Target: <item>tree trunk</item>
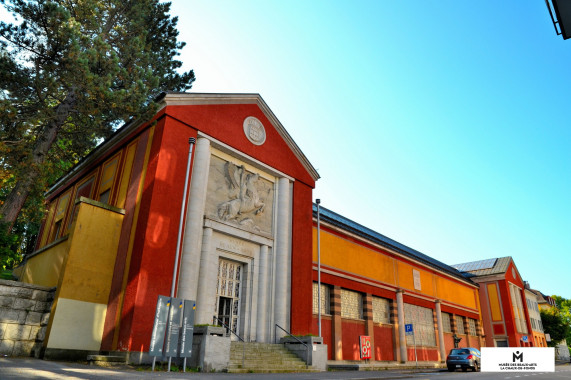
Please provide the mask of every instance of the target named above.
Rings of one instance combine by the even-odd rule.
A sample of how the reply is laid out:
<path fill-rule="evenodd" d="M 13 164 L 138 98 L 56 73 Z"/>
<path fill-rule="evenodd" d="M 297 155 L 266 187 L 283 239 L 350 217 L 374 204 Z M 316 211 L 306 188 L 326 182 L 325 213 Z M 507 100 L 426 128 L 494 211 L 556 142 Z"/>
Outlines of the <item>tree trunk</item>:
<path fill-rule="evenodd" d="M 55 110 L 55 116 L 47 124 L 38 138 L 30 159 L 30 170 L 18 180 L 15 186 L 7 197 L 5 202 L 0 210 L 0 220 L 8 225 L 8 231 L 11 230 L 34 184 L 39 178 L 41 173 L 39 171 L 49 151 L 56 139 L 59 131 L 67 119 L 71 111 L 76 105 L 76 97 L 75 93 L 72 89 L 67 95 L 63 102 L 58 105 Z"/>

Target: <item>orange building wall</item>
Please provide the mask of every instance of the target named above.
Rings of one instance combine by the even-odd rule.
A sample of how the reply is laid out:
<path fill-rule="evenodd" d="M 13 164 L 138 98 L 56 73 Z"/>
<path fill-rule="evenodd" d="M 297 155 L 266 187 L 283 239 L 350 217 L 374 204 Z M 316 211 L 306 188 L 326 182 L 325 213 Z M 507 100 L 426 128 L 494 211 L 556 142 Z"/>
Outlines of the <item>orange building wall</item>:
<path fill-rule="evenodd" d="M 416 264 L 412 264 L 404 259 L 379 249 L 375 250 L 357 242 L 341 236 L 337 233 L 322 227 L 320 236 L 321 254 L 321 264 L 323 268 L 330 268 L 346 274 L 354 275 L 356 279 L 372 280 L 377 282 L 381 285 L 386 285 L 395 288 L 399 287 L 409 290 L 414 293 L 440 299 L 461 306 L 473 309 L 475 313 L 480 314 L 477 299 L 478 290 L 473 286 L 465 285 L 458 280 L 453 280 L 430 269 L 425 269 Z M 314 264 L 317 264 L 317 230 L 315 225 L 313 231 L 313 256 Z M 420 291 L 414 288 L 413 270 L 420 272 L 421 287 Z"/>

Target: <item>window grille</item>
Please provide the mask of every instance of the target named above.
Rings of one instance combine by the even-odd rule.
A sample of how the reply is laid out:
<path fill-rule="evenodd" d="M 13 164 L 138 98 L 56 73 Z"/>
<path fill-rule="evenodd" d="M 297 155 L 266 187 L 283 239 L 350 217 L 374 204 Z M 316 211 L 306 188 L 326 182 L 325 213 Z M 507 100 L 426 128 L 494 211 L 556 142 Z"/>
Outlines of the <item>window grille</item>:
<path fill-rule="evenodd" d="M 390 301 L 386 299 L 378 297 L 373 296 L 372 298 L 373 318 L 373 322 L 377 323 L 390 324 Z"/>
<path fill-rule="evenodd" d="M 476 327 L 476 322 L 474 319 L 470 318 L 468 318 L 469 335 L 473 336 L 477 336 Z"/>
<path fill-rule="evenodd" d="M 328 285 L 322 284 L 320 285 L 321 301 L 321 314 L 330 314 L 330 289 Z M 319 310 L 319 300 L 318 287 L 319 289 L 318 283 L 314 282 L 313 285 L 313 314 L 318 314 Z"/>
<path fill-rule="evenodd" d="M 358 319 L 363 319 L 363 299 L 362 294 L 352 291 L 341 289 L 341 317 L 345 318 Z"/>
<path fill-rule="evenodd" d="M 455 318 L 457 333 L 460 334 L 465 334 L 464 325 L 463 320 L 464 322 L 464 320 L 462 316 L 456 315 Z"/>
<path fill-rule="evenodd" d="M 450 314 L 448 313 L 443 312 L 441 313 L 442 317 L 443 332 L 451 333 L 452 332 L 450 320 Z"/>
<path fill-rule="evenodd" d="M 432 309 L 422 307 L 415 305 L 404 303 L 405 324 L 413 323 L 414 339 L 412 335 L 406 335 L 407 344 L 412 346 L 415 342 L 417 346 L 436 346 L 436 342 L 435 333 L 433 312 Z"/>

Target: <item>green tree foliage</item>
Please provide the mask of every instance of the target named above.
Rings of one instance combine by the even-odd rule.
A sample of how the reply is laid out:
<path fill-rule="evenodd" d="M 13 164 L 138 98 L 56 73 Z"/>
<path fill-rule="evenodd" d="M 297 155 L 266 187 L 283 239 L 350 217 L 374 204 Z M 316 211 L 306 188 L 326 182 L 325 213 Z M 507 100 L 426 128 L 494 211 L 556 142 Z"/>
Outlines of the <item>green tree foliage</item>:
<path fill-rule="evenodd" d="M 50 183 L 60 176 L 123 123 L 133 118 L 144 118 L 154 112 L 152 98 L 163 90 L 184 91 L 191 88 L 194 78 L 193 71 L 178 73 L 182 64 L 176 57 L 184 44 L 178 41 L 177 20 L 169 15 L 170 3 L 162 3 L 157 0 L 0 0 L 1 4 L 14 15 L 16 22 L 0 21 L 0 217 L 8 231 L 23 233 L 19 238 L 21 243 L 37 232 L 37 224 L 43 213 L 41 195 Z"/>
<path fill-rule="evenodd" d="M 544 310 L 540 310 L 541 318 L 545 333 L 549 333 L 551 338 L 551 342 L 547 342 L 550 347 L 554 347 L 558 344 L 569 335 L 571 328 L 569 322 L 565 320 L 561 313 L 559 309 L 555 307 L 551 307 L 550 309 Z"/>
<path fill-rule="evenodd" d="M 561 317 L 567 324 L 567 325 L 571 326 L 571 299 L 566 299 L 563 297 L 554 295 L 551 297 L 555 300 L 557 308 L 559 309 Z M 566 336 L 567 342 L 571 344 L 571 327 Z"/>

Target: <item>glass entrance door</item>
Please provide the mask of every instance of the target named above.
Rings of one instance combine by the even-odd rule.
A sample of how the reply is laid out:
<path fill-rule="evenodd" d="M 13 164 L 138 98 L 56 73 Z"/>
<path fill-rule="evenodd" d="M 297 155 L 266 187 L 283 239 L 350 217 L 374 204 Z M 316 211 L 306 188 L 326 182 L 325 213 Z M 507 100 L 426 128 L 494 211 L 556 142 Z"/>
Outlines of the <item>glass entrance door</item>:
<path fill-rule="evenodd" d="M 215 316 L 226 324 L 234 333 L 239 335 L 239 319 L 241 288 L 242 264 L 220 258 L 219 261 L 216 293 L 217 297 L 215 309 Z"/>

